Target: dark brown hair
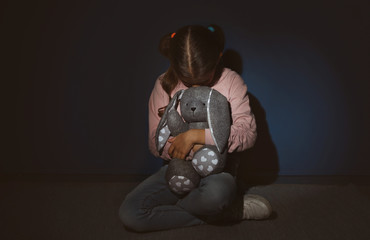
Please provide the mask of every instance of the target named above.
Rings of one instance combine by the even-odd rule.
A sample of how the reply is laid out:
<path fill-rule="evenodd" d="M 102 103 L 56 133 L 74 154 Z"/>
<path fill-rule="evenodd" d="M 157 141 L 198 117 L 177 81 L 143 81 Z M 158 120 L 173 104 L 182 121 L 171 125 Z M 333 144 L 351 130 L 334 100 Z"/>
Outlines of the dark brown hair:
<path fill-rule="evenodd" d="M 169 96 L 178 83 L 178 81 L 182 81 L 186 86 L 199 85 L 213 86 L 219 79 L 223 70 L 222 54 L 224 47 L 224 35 L 222 29 L 216 25 L 211 25 L 207 27 L 196 25 L 190 25 L 181 28 L 175 32 L 175 36 L 171 33 L 167 34 L 160 39 L 159 50 L 161 54 L 168 58 L 170 62 L 170 66 L 161 80 L 162 86 Z"/>

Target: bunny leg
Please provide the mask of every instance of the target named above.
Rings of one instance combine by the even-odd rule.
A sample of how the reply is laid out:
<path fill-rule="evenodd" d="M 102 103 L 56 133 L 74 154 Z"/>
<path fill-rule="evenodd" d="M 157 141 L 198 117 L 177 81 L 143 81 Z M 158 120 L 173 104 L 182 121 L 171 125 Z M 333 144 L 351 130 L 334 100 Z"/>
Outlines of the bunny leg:
<path fill-rule="evenodd" d="M 217 146 L 209 145 L 205 145 L 196 152 L 192 160 L 192 164 L 194 168 L 198 173 L 201 177 L 205 177 L 211 174 L 217 173 L 222 171 L 224 166 L 225 165 L 223 156 L 219 153 L 216 147 Z"/>
<path fill-rule="evenodd" d="M 181 195 L 185 194 L 197 187 L 200 181 L 200 177 L 198 173 L 194 169 L 191 162 L 189 161 L 177 159 L 172 159 L 169 163 L 168 168 L 166 174 L 166 179 L 168 183 L 170 190 L 175 193 Z"/>

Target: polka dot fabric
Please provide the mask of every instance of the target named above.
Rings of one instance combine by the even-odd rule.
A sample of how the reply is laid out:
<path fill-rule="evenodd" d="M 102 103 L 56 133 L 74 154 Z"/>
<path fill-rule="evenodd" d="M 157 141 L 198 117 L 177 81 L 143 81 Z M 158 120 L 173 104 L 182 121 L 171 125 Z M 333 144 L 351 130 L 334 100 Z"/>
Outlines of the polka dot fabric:
<path fill-rule="evenodd" d="M 184 194 L 195 188 L 195 185 L 187 178 L 183 176 L 174 176 L 170 179 L 169 184 L 169 186 L 172 191 L 178 194 Z"/>
<path fill-rule="evenodd" d="M 212 149 L 209 147 L 204 147 L 195 153 L 194 158 L 193 156 L 192 162 L 194 169 L 203 177 L 210 175 L 212 173 L 220 168 L 220 161 L 221 157 L 216 149 Z"/>
<path fill-rule="evenodd" d="M 159 131 L 158 142 L 159 148 L 162 149 L 166 143 L 168 138 L 169 138 L 170 134 L 170 131 L 167 124 L 166 126 Z"/>

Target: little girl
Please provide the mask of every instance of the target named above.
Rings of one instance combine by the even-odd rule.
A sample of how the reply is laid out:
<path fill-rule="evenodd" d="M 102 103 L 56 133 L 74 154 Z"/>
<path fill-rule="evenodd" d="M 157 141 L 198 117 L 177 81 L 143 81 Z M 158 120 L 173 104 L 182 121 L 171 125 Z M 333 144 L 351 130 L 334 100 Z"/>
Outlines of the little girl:
<path fill-rule="evenodd" d="M 170 62 L 170 68 L 157 79 L 149 100 L 149 149 L 155 156 L 160 157 L 168 162 L 173 158 L 183 159 L 185 161 L 190 160 L 193 153 L 205 144 L 215 144 L 208 129 L 193 129 L 169 139 L 161 155 L 157 151 L 155 145 L 155 132 L 165 107 L 176 92 L 189 87 L 202 86 L 209 86 L 223 94 L 229 101 L 231 109 L 232 123 L 228 145 L 228 152 L 243 151 L 253 146 L 257 135 L 254 116 L 250 108 L 246 85 L 243 80 L 236 72 L 223 67 L 222 56 L 224 45 L 224 36 L 222 31 L 218 26 L 212 25 L 207 28 L 202 26 L 194 25 L 183 27 L 173 33 L 165 35 L 160 41 L 159 50 Z M 165 179 L 166 163 L 160 170 L 145 180 L 126 196 L 119 210 L 119 216 L 126 227 L 134 231 L 143 232 L 168 229 L 224 221 L 237 221 L 245 219 L 264 219 L 269 217 L 271 213 L 271 207 L 268 201 L 261 196 L 249 194 L 238 196 L 235 178 L 230 173 L 224 172 L 207 176 L 201 180 L 199 187 L 182 197 L 171 192 Z"/>

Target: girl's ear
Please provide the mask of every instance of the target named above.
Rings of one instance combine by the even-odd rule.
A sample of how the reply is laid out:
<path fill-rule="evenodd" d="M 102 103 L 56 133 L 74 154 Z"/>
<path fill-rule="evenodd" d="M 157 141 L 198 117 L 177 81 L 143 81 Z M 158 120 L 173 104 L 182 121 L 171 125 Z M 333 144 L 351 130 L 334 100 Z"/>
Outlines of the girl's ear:
<path fill-rule="evenodd" d="M 230 133 L 231 123 L 231 116 L 229 103 L 224 95 L 213 89 L 212 89 L 210 93 L 208 101 L 207 110 L 208 123 L 212 137 L 219 152 L 222 153 L 226 150 Z"/>
<path fill-rule="evenodd" d="M 171 133 L 168 127 L 168 115 L 169 111 L 174 110 L 176 111 L 179 102 L 181 98 L 184 91 L 185 90 L 181 90 L 175 93 L 175 94 L 167 106 L 157 128 L 155 138 L 157 151 L 158 151 L 161 156 L 164 147 Z"/>

